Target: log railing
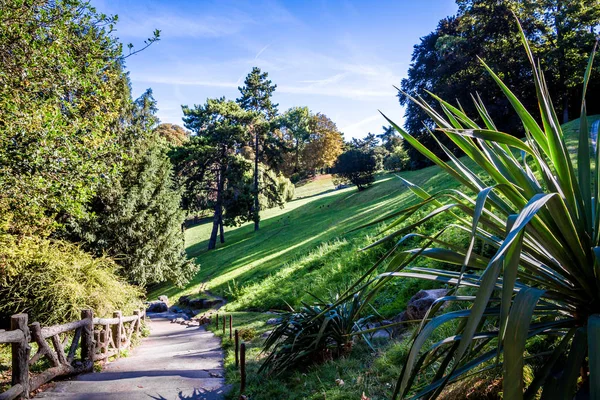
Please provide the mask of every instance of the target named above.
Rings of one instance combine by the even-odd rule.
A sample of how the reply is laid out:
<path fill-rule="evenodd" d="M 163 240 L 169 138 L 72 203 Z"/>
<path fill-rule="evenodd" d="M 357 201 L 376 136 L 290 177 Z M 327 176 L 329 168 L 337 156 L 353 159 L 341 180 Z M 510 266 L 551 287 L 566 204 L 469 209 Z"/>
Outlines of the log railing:
<path fill-rule="evenodd" d="M 11 317 L 11 328 L 8 332 L 0 330 L 0 344 L 11 344 L 12 366 L 12 378 L 11 387 L 0 395 L 0 400 L 7 400 L 29 398 L 30 393 L 51 380 L 61 376 L 67 376 L 92 371 L 94 361 L 104 360 L 113 356 L 120 357 L 122 351 L 130 348 L 134 335 L 139 335 L 142 322 L 145 318 L 145 310 L 134 311 L 134 315 L 123 317 L 120 311 L 115 312 L 112 318 L 94 318 L 91 310 L 82 310 L 81 320 L 50 327 L 41 327 L 37 321 L 28 326 L 28 314 L 18 314 Z M 31 372 L 30 368 L 43 359 L 47 360 L 46 367 L 42 372 Z M 31 342 L 38 346 L 36 353 L 31 356 Z"/>

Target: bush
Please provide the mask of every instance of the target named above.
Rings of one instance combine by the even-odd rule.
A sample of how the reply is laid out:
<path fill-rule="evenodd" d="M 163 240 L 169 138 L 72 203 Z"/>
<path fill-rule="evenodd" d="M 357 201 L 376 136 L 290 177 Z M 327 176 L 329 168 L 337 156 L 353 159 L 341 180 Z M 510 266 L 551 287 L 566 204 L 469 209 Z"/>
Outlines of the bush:
<path fill-rule="evenodd" d="M 351 183 L 357 186 L 358 190 L 363 190 L 374 182 L 374 175 L 377 165 L 376 157 L 370 152 L 360 150 L 356 149 L 352 149 L 340 155 L 336 161 L 334 168 L 334 181 L 336 184 L 343 183 Z"/>
<path fill-rule="evenodd" d="M 81 309 L 91 308 L 98 317 L 111 316 L 115 310 L 120 310 L 126 315 L 130 315 L 136 309 L 140 309 L 143 305 L 141 301 L 142 293 L 139 289 L 123 281 L 117 274 L 118 266 L 111 259 L 104 257 L 94 258 L 75 245 L 67 242 L 35 238 L 25 238 L 18 240 L 11 236 L 5 235 L 0 238 L 0 316 L 4 320 L 14 313 L 28 313 L 31 321 L 37 321 L 45 325 L 61 323 L 79 319 Z"/>
<path fill-rule="evenodd" d="M 362 296 L 358 293 L 348 300 L 338 304 L 334 307 L 319 300 L 317 304 L 310 306 L 305 304 L 299 312 L 293 311 L 283 315 L 280 323 L 267 338 L 264 349 L 265 352 L 271 351 L 259 370 L 278 375 L 290 369 L 307 366 L 314 363 L 324 362 L 333 358 L 348 354 L 352 350 L 353 338 L 352 333 L 359 331 L 369 318 L 361 318 L 361 313 L 364 303 Z"/>
<path fill-rule="evenodd" d="M 181 226 L 185 218 L 185 213 L 180 208 L 181 194 L 174 186 L 172 175 L 172 166 L 166 154 L 166 147 L 155 140 L 150 139 L 136 146 L 138 154 L 126 166 L 122 174 L 118 179 L 106 180 L 93 200 L 88 206 L 88 212 L 84 219 L 73 220 L 69 227 L 75 241 L 83 241 L 85 249 L 97 255 L 108 254 L 114 257 L 123 268 L 119 271 L 129 282 L 144 286 L 169 280 L 179 285 L 186 283 L 197 271 L 198 266 L 187 260 L 185 253 Z"/>
<path fill-rule="evenodd" d="M 397 146 L 391 154 L 385 159 L 384 164 L 384 169 L 388 171 L 400 171 L 405 170 L 409 167 L 410 160 L 406 151 L 403 146 Z"/>

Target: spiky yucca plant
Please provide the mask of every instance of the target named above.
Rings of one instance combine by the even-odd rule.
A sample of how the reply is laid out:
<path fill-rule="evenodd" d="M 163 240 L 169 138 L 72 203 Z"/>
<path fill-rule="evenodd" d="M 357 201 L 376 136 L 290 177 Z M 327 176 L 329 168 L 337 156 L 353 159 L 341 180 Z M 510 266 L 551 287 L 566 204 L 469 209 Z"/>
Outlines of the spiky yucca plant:
<path fill-rule="evenodd" d="M 419 98 L 412 98 L 434 121 L 437 129 L 453 141 L 477 167 L 477 173 L 438 141 L 450 161 L 446 163 L 397 125 L 388 120 L 405 140 L 458 181 L 464 189 L 431 192 L 400 178 L 422 201 L 390 216 L 397 219 L 386 228 L 386 236 L 372 245 L 392 240 L 398 243 L 387 255 L 389 271 L 368 282 L 375 266 L 354 287 L 372 287 L 372 295 L 391 279 L 405 277 L 437 281 L 453 287 L 454 291 L 434 304 L 414 335 L 411 349 L 395 389 L 394 397 L 437 398 L 447 384 L 482 370 L 503 366 L 503 397 L 510 400 L 535 398 L 542 388 L 542 398 L 571 400 L 580 387 L 590 391 L 592 399 L 600 399 L 600 164 L 598 153 L 591 155 L 585 104 L 585 91 L 592 66 L 594 48 L 584 77 L 577 164 L 571 160 L 540 66 L 536 64 L 522 30 L 521 37 L 532 66 L 539 105 L 540 125 L 495 73 L 482 61 L 483 66 L 499 86 L 521 119 L 525 130 L 524 141 L 499 131 L 479 98 L 474 99 L 481 125 L 465 114 L 462 110 L 433 95 L 443 112 L 439 113 Z M 523 378 L 527 340 L 540 335 L 557 338 L 554 346 L 535 356 L 543 357 L 544 363 L 526 389 Z M 431 236 L 411 233 L 416 227 L 443 213 L 451 213 L 456 222 Z M 424 257 L 457 265 L 454 270 L 413 267 L 408 266 L 417 257 Z M 432 345 L 425 345 L 435 328 L 450 323 L 456 324 L 456 334 Z M 465 250 L 443 240 L 442 235 L 453 230 L 467 233 L 471 241 Z M 427 206 L 436 208 L 418 222 L 399 228 L 408 217 Z M 472 253 L 477 240 L 494 249 L 490 257 Z M 415 377 L 426 372 L 434 376 L 427 386 L 415 388 Z M 407 249 L 403 246 L 407 238 L 422 240 L 417 248 Z M 452 302 L 459 307 L 440 308 Z M 482 172 L 487 176 L 483 180 L 477 175 Z"/>
<path fill-rule="evenodd" d="M 356 293 L 347 301 L 339 302 L 339 295 L 331 302 L 327 303 L 317 298 L 317 303 L 311 305 L 304 303 L 300 311 L 292 310 L 282 316 L 281 321 L 266 340 L 263 352 L 270 352 L 258 372 L 266 371 L 272 375 L 278 375 L 294 368 L 304 367 L 348 354 L 352 348 L 353 341 L 352 334 L 361 331 L 370 317 L 362 317 L 359 313 L 362 309 L 364 296 L 360 293 Z"/>

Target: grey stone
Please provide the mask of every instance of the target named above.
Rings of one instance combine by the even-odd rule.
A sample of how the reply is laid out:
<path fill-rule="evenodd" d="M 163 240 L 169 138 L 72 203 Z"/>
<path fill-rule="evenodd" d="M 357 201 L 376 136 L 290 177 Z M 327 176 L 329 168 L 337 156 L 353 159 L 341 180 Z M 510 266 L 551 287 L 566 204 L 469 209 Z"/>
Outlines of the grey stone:
<path fill-rule="evenodd" d="M 431 290 L 421 290 L 410 299 L 407 306 L 403 320 L 419 320 L 424 318 L 431 305 L 438 299 L 444 296 L 449 292 L 445 289 L 433 289 Z"/>
<path fill-rule="evenodd" d="M 212 308 L 220 306 L 223 304 L 223 300 L 219 299 L 210 299 L 208 300 L 204 300 L 203 303 L 203 308 Z"/>
<path fill-rule="evenodd" d="M 188 295 L 183 296 L 179 297 L 178 302 L 179 304 L 183 306 L 187 306 L 189 303 L 190 297 L 192 296 Z"/>
<path fill-rule="evenodd" d="M 267 326 L 268 325 L 276 325 L 281 323 L 281 318 L 271 318 L 266 321 Z"/>
<path fill-rule="evenodd" d="M 158 300 L 163 302 L 168 305 L 169 304 L 168 297 L 166 295 L 162 295 L 158 297 Z"/>
<path fill-rule="evenodd" d="M 191 299 L 190 301 L 189 299 L 187 305 L 191 308 L 196 309 L 200 309 L 204 308 L 204 304 L 205 300 L 203 299 Z"/>
<path fill-rule="evenodd" d="M 147 308 L 147 312 L 152 313 L 156 313 L 167 312 L 168 310 L 168 305 L 165 303 L 161 301 L 153 301 L 148 303 Z"/>

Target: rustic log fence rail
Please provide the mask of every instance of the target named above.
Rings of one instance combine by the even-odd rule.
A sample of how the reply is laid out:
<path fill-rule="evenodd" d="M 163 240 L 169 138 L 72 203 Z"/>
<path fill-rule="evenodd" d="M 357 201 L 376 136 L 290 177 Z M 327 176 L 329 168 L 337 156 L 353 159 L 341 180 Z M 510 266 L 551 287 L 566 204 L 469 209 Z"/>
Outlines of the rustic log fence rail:
<path fill-rule="evenodd" d="M 120 357 L 122 351 L 129 348 L 135 335 L 140 334 L 141 324 L 145 319 L 145 310 L 134 311 L 134 315 L 123 317 L 120 311 L 116 311 L 111 318 L 94 318 L 91 310 L 82 310 L 81 320 L 49 327 L 41 327 L 37 321 L 28 326 L 28 314 L 18 314 L 11 317 L 11 329 L 7 331 L 0 330 L 0 344 L 11 344 L 12 378 L 11 387 L 0 394 L 0 400 L 8 400 L 28 398 L 30 394 L 44 384 L 56 378 L 92 371 L 94 361 L 104 360 L 113 356 Z M 49 367 L 40 372 L 33 373 L 29 370 L 43 358 L 47 360 Z M 31 343 L 37 344 L 37 351 L 31 356 Z M 78 358 L 77 350 L 80 350 Z"/>

